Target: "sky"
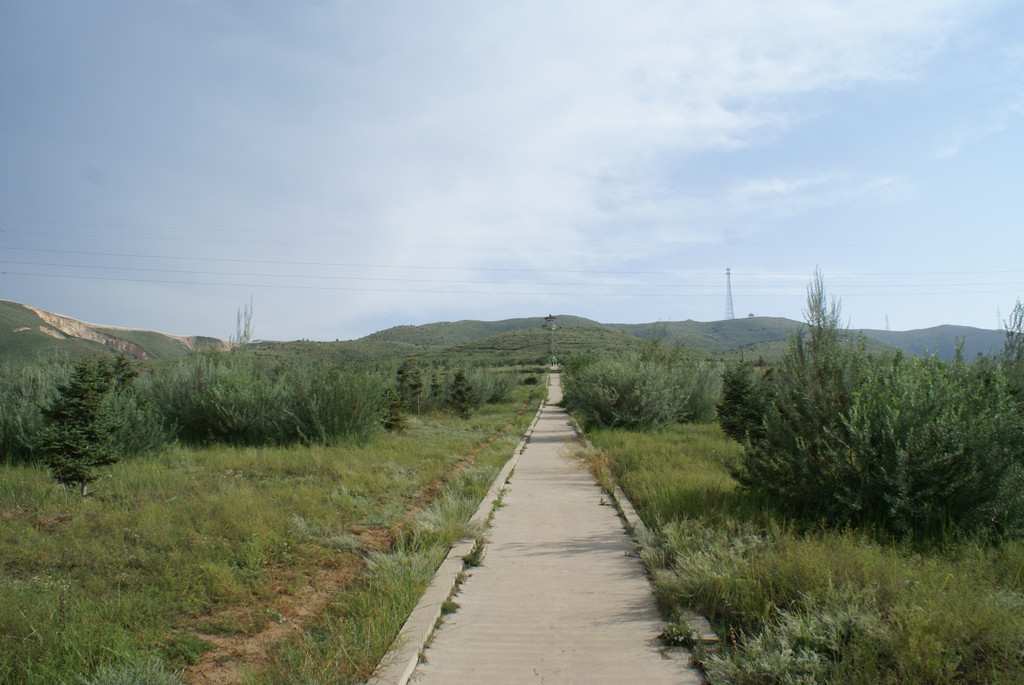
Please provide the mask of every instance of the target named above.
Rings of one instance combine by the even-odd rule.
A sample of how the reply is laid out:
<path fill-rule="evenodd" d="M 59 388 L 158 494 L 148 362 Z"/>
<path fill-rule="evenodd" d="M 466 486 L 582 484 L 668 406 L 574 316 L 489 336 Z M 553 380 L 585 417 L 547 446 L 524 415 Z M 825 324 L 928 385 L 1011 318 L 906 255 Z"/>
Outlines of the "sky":
<path fill-rule="evenodd" d="M 616 0 L 419 1 L 0 0 L 0 296 L 93 323 L 226 338 L 235 335 L 238 310 L 251 303 L 254 339 L 348 340 L 395 325 L 561 315 L 621 323 L 726 319 L 729 268 L 734 314 L 803 319 L 807 286 L 817 268 L 851 328 L 909 330 L 948 323 L 998 329 L 1024 291 L 1024 4 L 1010 0 Z"/>

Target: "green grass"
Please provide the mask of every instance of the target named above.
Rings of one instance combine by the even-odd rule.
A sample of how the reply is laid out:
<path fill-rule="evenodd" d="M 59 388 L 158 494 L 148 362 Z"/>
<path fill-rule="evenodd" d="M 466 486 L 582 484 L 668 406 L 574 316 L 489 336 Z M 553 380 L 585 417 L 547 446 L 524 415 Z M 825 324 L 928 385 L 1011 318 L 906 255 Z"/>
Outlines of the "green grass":
<path fill-rule="evenodd" d="M 423 502 L 427 486 L 445 480 L 455 464 L 478 449 L 477 465 L 498 461 L 510 437 L 480 448 L 481 443 L 514 418 L 528 390 L 524 387 L 516 401 L 480 409 L 466 422 L 443 414 L 411 419 L 404 434 L 381 434 L 364 444 L 332 448 L 174 449 L 107 467 L 86 500 L 53 484 L 44 469 L 0 466 L 0 682 L 35 683 L 71 682 L 83 677 L 151 668 L 153 658 L 169 673 L 195 663 L 210 646 L 210 635 L 257 633 L 277 617 L 284 596 L 308 584 L 319 572 L 354 574 L 352 588 L 373 587 L 376 570 L 395 562 L 379 559 L 367 540 L 407 536 L 417 529 L 407 517 L 411 508 Z M 368 612 L 365 625 L 352 627 L 340 648 L 354 655 L 352 672 L 367 672 L 382 652 L 385 637 L 375 636 L 372 649 L 364 647 L 365 632 L 379 630 L 380 613 Z M 399 548 L 410 557 L 422 556 L 429 561 L 443 544 L 405 543 Z M 463 469 L 456 482 L 472 476 L 472 468 Z M 446 539 L 457 524 L 433 538 Z M 385 625 L 405 620 L 396 613 Z"/>
<path fill-rule="evenodd" d="M 679 426 L 654 434 L 599 430 L 591 436 L 599 452 L 588 459 L 616 477 L 654 533 L 643 551 L 662 607 L 678 623 L 684 608 L 693 607 L 709 617 L 724 640 L 719 653 L 701 655 L 711 683 L 1024 683 L 1024 542 L 1012 541 L 996 546 L 977 541 L 949 540 L 937 548 L 916 548 L 907 543 L 887 543 L 863 532 L 800 528 L 772 516 L 758 502 L 736 488 L 725 467 L 738 456 L 738 446 L 724 437 L 715 425 Z M 686 634 L 685 627 L 676 624 L 669 633 Z"/>
<path fill-rule="evenodd" d="M 303 682 L 361 683 L 366 681 L 391 645 L 404 622 L 433 578 L 434 573 L 453 544 L 461 539 L 479 537 L 483 531 L 469 528 L 466 522 L 474 512 L 505 461 L 509 458 L 519 436 L 510 434 L 486 447 L 473 465 L 461 470 L 438 499 L 412 521 L 391 550 L 370 555 L 367 572 L 323 612 L 313 624 L 293 641 L 280 647 L 272 656 L 273 666 L 250 681 L 263 685 Z"/>

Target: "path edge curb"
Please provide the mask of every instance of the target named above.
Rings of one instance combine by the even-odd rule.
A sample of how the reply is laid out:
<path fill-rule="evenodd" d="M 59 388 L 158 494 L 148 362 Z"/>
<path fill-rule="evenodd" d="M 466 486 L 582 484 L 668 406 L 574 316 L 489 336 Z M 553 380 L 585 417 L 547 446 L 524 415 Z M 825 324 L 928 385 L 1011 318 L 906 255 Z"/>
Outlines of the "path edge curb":
<path fill-rule="evenodd" d="M 451 597 L 466 566 L 464 558 L 476 551 L 478 543 L 473 539 L 463 539 L 451 548 L 438 568 L 432 581 L 403 625 L 391 647 L 379 663 L 366 685 L 407 685 L 419 662 L 420 654 L 434 632 L 438 620 L 441 616 L 443 603 Z M 544 409 L 548 404 L 546 395 L 541 401 L 531 422 L 469 521 L 473 524 L 485 524 L 491 515 L 495 503 L 500 502 L 506 485 L 525 448 Z M 486 544 L 480 542 L 481 549 L 476 552 L 481 556 Z"/>

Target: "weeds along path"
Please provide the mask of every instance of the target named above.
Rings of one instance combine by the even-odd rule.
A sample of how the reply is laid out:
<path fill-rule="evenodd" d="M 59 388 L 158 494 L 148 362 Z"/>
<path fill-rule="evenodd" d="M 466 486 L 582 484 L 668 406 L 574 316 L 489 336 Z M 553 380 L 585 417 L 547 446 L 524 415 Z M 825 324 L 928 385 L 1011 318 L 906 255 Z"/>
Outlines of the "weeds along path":
<path fill-rule="evenodd" d="M 469 570 L 446 618 L 423 653 L 423 659 L 411 676 L 387 667 L 379 672 L 373 683 L 487 683 L 493 685 L 504 683 L 701 683 L 701 674 L 690 666 L 689 653 L 663 649 L 657 637 L 663 625 L 648 581 L 616 514 L 583 466 L 571 457 L 569 444 L 576 438 L 564 411 L 555 405 L 561 398 L 560 378 L 553 373 L 548 400 L 510 479 L 508 492 L 493 517 L 482 565 Z"/>
<path fill-rule="evenodd" d="M 258 672 L 269 664 L 268 656 L 274 648 L 299 636 L 344 589 L 366 569 L 352 564 L 328 569 L 317 569 L 300 581 L 293 570 L 279 568 L 279 578 L 270 583 L 269 592 L 277 598 L 276 619 L 255 633 L 202 634 L 201 638 L 212 644 L 213 648 L 203 654 L 199 662 L 185 670 L 185 680 L 191 685 L 227 685 L 243 682 L 247 673 Z M 470 452 L 454 463 L 442 477 L 429 483 L 416 494 L 415 499 L 399 522 L 391 526 L 356 528 L 357 538 L 367 552 L 385 552 L 390 549 L 407 525 L 444 491 L 446 485 L 459 473 L 475 462 L 481 451 L 512 430 L 515 424 L 508 423 L 481 442 Z M 231 607 L 208 621 L 215 623 L 237 619 L 238 607 Z M 530 405 L 526 402 L 520 406 L 517 418 L 521 418 Z"/>

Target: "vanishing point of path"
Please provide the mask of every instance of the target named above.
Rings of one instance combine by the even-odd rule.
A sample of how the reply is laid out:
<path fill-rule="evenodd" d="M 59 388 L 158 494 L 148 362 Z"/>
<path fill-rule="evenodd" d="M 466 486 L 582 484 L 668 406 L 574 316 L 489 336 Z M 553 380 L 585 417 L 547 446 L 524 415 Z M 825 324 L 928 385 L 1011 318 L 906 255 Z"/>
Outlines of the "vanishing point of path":
<path fill-rule="evenodd" d="M 460 607 L 446 618 L 409 682 L 419 685 L 469 683 L 490 685 L 534 683 L 632 683 L 667 684 L 703 682 L 698 670 L 690 667 L 687 654 L 664 652 L 657 637 L 663 625 L 647 578 L 616 513 L 584 467 L 571 458 L 567 443 L 576 438 L 564 411 L 555 405 L 562 398 L 558 373 L 551 375 L 550 397 L 516 466 L 502 505 L 494 514 L 482 567 L 471 569 L 455 600 Z"/>

